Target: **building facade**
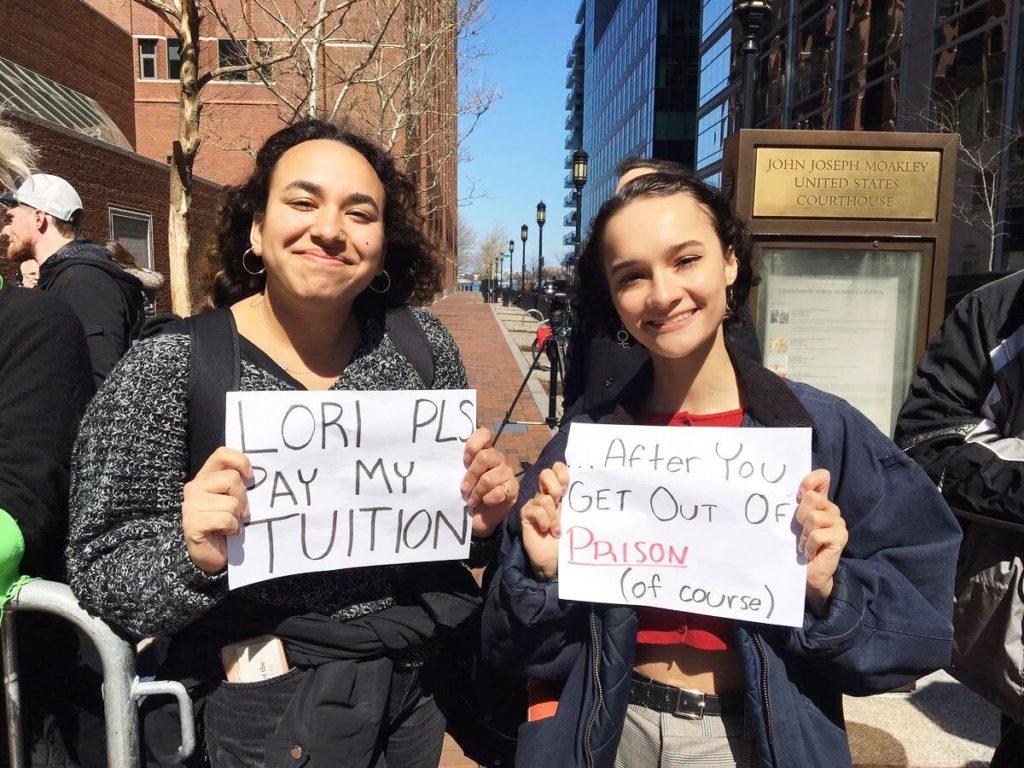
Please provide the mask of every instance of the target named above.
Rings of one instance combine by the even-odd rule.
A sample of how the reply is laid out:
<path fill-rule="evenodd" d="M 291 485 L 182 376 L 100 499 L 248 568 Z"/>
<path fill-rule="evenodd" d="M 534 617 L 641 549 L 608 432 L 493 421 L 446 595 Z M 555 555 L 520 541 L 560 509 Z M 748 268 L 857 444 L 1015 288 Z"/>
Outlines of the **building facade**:
<path fill-rule="evenodd" d="M 1021 104 L 1024 72 L 1024 2 L 1018 0 L 774 0 L 772 19 L 760 42 L 754 126 L 766 128 L 900 131 L 952 131 L 961 136 L 955 219 L 949 266 L 950 274 L 1024 268 L 1024 117 Z M 729 0 L 702 0 L 701 80 L 695 170 L 705 179 L 720 184 L 722 141 L 743 120 L 738 107 L 743 67 L 736 53 L 741 39 Z"/>
<path fill-rule="evenodd" d="M 169 167 L 138 152 L 132 68 L 133 39 L 125 30 L 80 0 L 11 0 L 0 5 L 0 101 L 5 117 L 40 150 L 39 169 L 64 177 L 75 187 L 84 203 L 81 232 L 98 243 L 119 239 L 141 265 L 168 275 Z M 193 271 L 203 272 L 207 248 L 212 244 L 223 191 L 220 185 L 197 178 L 191 232 L 196 248 Z M 158 310 L 171 309 L 167 283 L 157 296 Z M 0 260 L 0 273 L 12 277 L 17 266 Z M 75 30 L 74 46 L 68 46 L 69 30 Z"/>
<path fill-rule="evenodd" d="M 582 146 L 589 154 L 588 180 L 582 195 L 582 216 L 584 228 L 615 189 L 617 163 L 627 156 L 656 157 L 692 164 L 696 141 L 697 63 L 700 5 L 689 0 L 583 0 L 577 14 L 578 32 L 569 54 L 567 141 L 566 169 L 571 169 L 571 151 Z M 574 230 L 565 235 L 565 245 L 574 244 Z M 565 225 L 575 227 L 574 212 L 565 218 Z M 566 187 L 572 191 L 571 172 L 566 179 Z M 575 202 L 571 191 L 566 203 Z"/>
<path fill-rule="evenodd" d="M 201 147 L 194 166 L 197 174 L 222 184 L 239 183 L 249 173 L 254 153 L 269 135 L 295 119 L 309 115 L 342 123 L 391 150 L 416 183 L 426 225 L 443 259 L 445 285 L 453 288 L 456 282 L 455 242 L 457 206 L 458 120 L 456 42 L 457 0 L 368 0 L 351 4 L 327 4 L 340 9 L 296 46 L 296 55 L 256 71 L 225 73 L 202 87 Z M 137 151 L 159 162 L 166 162 L 178 130 L 178 82 L 181 64 L 176 36 L 165 20 L 131 0 L 83 0 L 130 35 L 132 42 L 131 61 L 121 63 L 132 84 Z M 207 12 L 199 29 L 200 76 L 219 68 L 270 60 L 296 44 L 290 31 L 311 25 L 321 4 L 311 0 L 282 4 L 219 4 L 225 15 L 220 21 Z"/>

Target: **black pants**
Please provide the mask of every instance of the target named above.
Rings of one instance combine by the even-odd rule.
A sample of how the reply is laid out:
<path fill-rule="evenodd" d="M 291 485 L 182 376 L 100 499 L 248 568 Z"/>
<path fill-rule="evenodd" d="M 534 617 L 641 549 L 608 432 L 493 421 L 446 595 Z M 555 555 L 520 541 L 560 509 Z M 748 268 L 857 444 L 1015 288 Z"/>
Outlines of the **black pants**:
<path fill-rule="evenodd" d="M 300 737 L 279 733 L 279 726 L 295 695 L 310 671 L 294 669 L 285 675 L 268 681 L 245 684 L 222 683 L 207 697 L 203 721 L 207 751 L 212 768 L 275 768 L 279 766 L 324 765 L 344 765 L 353 768 L 436 768 L 440 759 L 445 727 L 444 718 L 424 683 L 422 669 L 394 670 L 388 660 L 383 662 L 360 662 L 354 689 L 350 692 L 338 691 L 337 695 L 351 702 L 345 721 L 355 724 L 351 739 L 342 743 L 345 754 L 326 755 L 311 753 Z"/>
<path fill-rule="evenodd" d="M 989 768 L 1019 768 L 1024 762 L 1024 726 L 1003 714 L 1001 718 L 1000 740 Z"/>
<path fill-rule="evenodd" d="M 62 618 L 39 612 L 24 611 L 16 614 L 16 626 L 22 709 L 22 735 L 25 748 L 25 764 L 31 768 L 100 768 L 107 765 L 102 701 L 101 697 L 102 669 L 97 652 L 91 642 L 75 627 Z M 8 766 L 6 726 L 0 729 L 0 768 Z M 4 716 L 4 705 L 0 698 L 0 716 Z"/>

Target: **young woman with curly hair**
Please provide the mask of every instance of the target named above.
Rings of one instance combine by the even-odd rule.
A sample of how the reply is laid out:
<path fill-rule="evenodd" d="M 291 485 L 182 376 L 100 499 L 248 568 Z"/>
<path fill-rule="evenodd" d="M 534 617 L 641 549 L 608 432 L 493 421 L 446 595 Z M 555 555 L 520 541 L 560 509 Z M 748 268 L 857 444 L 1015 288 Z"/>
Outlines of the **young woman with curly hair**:
<path fill-rule="evenodd" d="M 134 637 L 169 635 L 173 637 L 162 675 L 186 681 L 202 706 L 206 754 L 214 768 L 269 765 L 437 766 L 445 724 L 430 692 L 439 636 L 473 612 L 475 584 L 464 567 L 453 562 L 373 567 L 289 576 L 228 591 L 226 536 L 240 531 L 247 512 L 246 486 L 254 472 L 245 454 L 220 446 L 197 468 L 189 428 L 190 335 L 176 327 L 136 344 L 108 379 L 86 414 L 76 449 L 68 571 L 73 588 L 85 607 Z M 303 121 L 273 134 L 258 153 L 250 179 L 229 191 L 219 238 L 220 271 L 213 286 L 214 303 L 237 330 L 241 390 L 383 390 L 467 387 L 459 349 L 444 326 L 426 311 L 411 310 L 433 357 L 434 382 L 425 381 L 388 335 L 386 309 L 429 298 L 438 287 L 437 268 L 415 212 L 415 190 L 390 157 L 367 141 L 322 121 Z M 462 491 L 473 511 L 472 532 L 477 542 L 490 536 L 517 496 L 517 481 L 485 430 L 477 430 L 467 441 Z M 226 683 L 218 652 L 223 645 L 267 634 L 282 638 L 293 670 L 258 683 Z M 175 764 L 176 730 L 160 727 L 159 711 L 146 721 L 146 739 L 152 764 Z"/>
<path fill-rule="evenodd" d="M 572 420 L 549 444 L 523 480 L 521 502 L 506 521 L 499 571 L 492 580 L 484 614 L 483 650 L 493 662 L 531 678 L 538 716 L 520 728 L 516 765 L 587 768 L 704 765 L 812 768 L 851 765 L 842 714 L 841 693 L 864 694 L 892 689 L 944 665 L 950 657 L 953 572 L 959 540 L 959 526 L 926 475 L 850 404 L 806 385 L 780 379 L 732 347 L 723 329 L 746 298 L 753 278 L 750 242 L 724 196 L 687 172 L 655 171 L 630 180 L 599 210 L 578 266 L 580 309 L 590 327 L 649 350 L 651 362 L 613 399 Z M 666 610 L 558 600 L 559 506 L 571 480 L 563 455 L 573 423 L 655 424 L 663 427 L 812 427 L 812 471 L 802 480 L 796 501 L 797 544 L 807 559 L 805 618 L 801 628 L 762 625 Z"/>

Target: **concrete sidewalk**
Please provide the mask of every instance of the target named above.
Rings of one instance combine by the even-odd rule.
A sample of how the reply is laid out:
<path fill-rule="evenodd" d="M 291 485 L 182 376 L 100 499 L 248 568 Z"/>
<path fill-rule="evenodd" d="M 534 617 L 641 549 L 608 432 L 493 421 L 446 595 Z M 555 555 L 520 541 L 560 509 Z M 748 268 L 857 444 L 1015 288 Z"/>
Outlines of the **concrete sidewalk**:
<path fill-rule="evenodd" d="M 856 768 L 986 768 L 998 738 L 999 712 L 943 672 L 922 679 L 914 692 L 886 694 L 864 698 L 844 697 L 844 705 L 852 753 Z M 483 304 L 481 294 L 465 292 L 454 294 L 429 307 L 450 329 L 463 354 L 470 385 L 478 390 L 479 424 L 491 426 L 500 422 L 528 366 L 536 323 L 518 308 Z M 520 467 L 534 461 L 550 436 L 547 427 L 531 425 L 524 434 L 504 433 L 498 446 Z M 547 371 L 536 374 L 514 413 L 514 418 L 540 422 L 547 411 Z M 440 768 L 472 768 L 475 764 L 466 760 L 449 739 Z"/>

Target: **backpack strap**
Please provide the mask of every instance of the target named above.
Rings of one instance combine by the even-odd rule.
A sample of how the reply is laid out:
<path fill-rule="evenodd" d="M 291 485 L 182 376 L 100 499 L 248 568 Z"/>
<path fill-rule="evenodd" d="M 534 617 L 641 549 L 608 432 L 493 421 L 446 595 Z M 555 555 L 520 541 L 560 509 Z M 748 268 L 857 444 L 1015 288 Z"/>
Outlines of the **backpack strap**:
<path fill-rule="evenodd" d="M 189 380 L 188 385 L 188 430 L 190 450 L 190 478 L 194 477 L 214 451 L 224 444 L 225 436 L 224 428 L 226 411 L 225 393 L 240 390 L 241 367 L 238 330 L 232 313 L 227 308 L 220 308 L 186 318 L 190 341 Z"/>
<path fill-rule="evenodd" d="M 398 306 L 387 309 L 385 319 L 385 331 L 396 347 L 410 363 L 423 381 L 427 389 L 433 389 L 435 381 L 435 368 L 431 346 L 425 332 L 408 306 Z"/>

